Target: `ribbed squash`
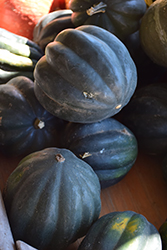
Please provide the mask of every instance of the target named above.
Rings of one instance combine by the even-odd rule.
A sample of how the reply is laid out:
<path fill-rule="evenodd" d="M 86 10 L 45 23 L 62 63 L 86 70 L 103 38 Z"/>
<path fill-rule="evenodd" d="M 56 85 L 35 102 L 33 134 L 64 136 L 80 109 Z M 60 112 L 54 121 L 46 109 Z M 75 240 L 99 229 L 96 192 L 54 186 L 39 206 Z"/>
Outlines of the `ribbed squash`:
<path fill-rule="evenodd" d="M 142 150 L 146 153 L 156 155 L 160 155 L 166 154 L 167 146 L 167 128 L 166 130 L 167 124 L 167 82 L 162 83 L 158 83 L 150 84 L 139 89 L 135 93 L 129 104 L 125 108 L 122 113 L 122 121 L 134 134 L 138 140 L 138 144 L 141 150 Z"/>
<path fill-rule="evenodd" d="M 137 213 L 133 211 L 117 211 L 105 215 L 98 219 L 90 229 L 86 236 L 81 243 L 78 250 L 134 250 L 162 250 L 162 246 L 160 234 L 153 224 L 148 221 L 142 214 Z"/>
<path fill-rule="evenodd" d="M 70 9 L 65 9 L 63 10 L 57 10 L 46 15 L 42 17 L 34 28 L 33 33 L 33 41 L 37 43 L 43 51 L 44 51 L 47 44 L 53 41 L 58 33 L 63 30 L 67 28 L 74 28 L 74 26 L 71 20 L 71 16 L 72 12 Z"/>
<path fill-rule="evenodd" d="M 140 30 L 140 36 L 141 44 L 143 48 L 146 53 L 151 59 L 152 60 L 159 65 L 166 67 L 167 67 L 167 32 L 166 20 L 167 14 L 167 0 L 156 0 L 155 2 L 150 5 L 143 17 L 141 21 Z"/>
<path fill-rule="evenodd" d="M 67 124 L 64 130 L 62 139 L 64 143 L 63 142 L 63 146 L 69 149 L 78 157 L 82 159 L 86 162 L 92 167 L 99 178 L 102 189 L 115 184 L 124 178 L 134 164 L 138 153 L 137 141 L 135 137 L 131 131 L 126 127 L 118 121 L 112 118 L 108 118 L 100 122 L 88 124 L 72 123 L 67 123 Z"/>
<path fill-rule="evenodd" d="M 8 178 L 4 192 L 4 201 L 13 234 L 15 240 L 21 240 L 40 250 L 53 250 L 57 249 L 61 250 L 66 248 L 72 242 L 85 235 L 90 227 L 98 218 L 101 210 L 100 189 L 100 184 L 97 176 L 89 165 L 75 156 L 72 152 L 66 149 L 52 148 L 46 148 L 46 149 L 33 153 L 22 159 L 15 170 L 11 174 Z"/>
<path fill-rule="evenodd" d="M 72 17 L 72 21 L 76 27 L 80 25 L 96 25 L 103 28 L 116 35 L 119 39 L 123 40 L 130 34 L 134 32 L 139 29 L 139 25 L 141 17 L 143 16 L 146 10 L 146 4 L 144 0 L 126 0 L 122 1 L 114 0 L 105 0 L 101 1 L 93 0 L 71 0 L 68 6 L 73 12 Z"/>
<path fill-rule="evenodd" d="M 137 70 L 138 80 L 137 87 L 140 87 L 145 85 L 148 84 L 154 83 L 160 80 L 164 73 L 167 72 L 167 68 L 157 64 L 158 63 L 153 62 L 147 54 L 146 54 L 141 45 L 140 39 L 139 30 L 130 35 L 125 39 L 124 43 L 128 49 L 132 58 L 135 63 Z"/>
<path fill-rule="evenodd" d="M 33 81 L 26 77 L 22 76 L 18 76 L 13 78 L 5 84 L 0 84 L 0 147 L 0 151 L 8 155 L 26 155 L 37 150 L 40 150 L 46 147 L 59 145 L 59 134 L 64 122 L 60 119 L 54 116 L 44 109 L 38 101 L 34 93 L 34 85 Z"/>
<path fill-rule="evenodd" d="M 96 26 L 88 25 L 84 25 L 74 29 L 65 29 L 57 35 L 54 41 L 46 46 L 45 55 L 38 62 L 34 70 L 35 86 L 35 93 L 39 101 L 43 106 L 47 110 L 54 115 L 62 119 L 73 122 L 86 123 L 96 122 L 114 115 L 120 111 L 129 101 L 135 90 L 137 82 L 137 76 L 136 67 L 125 45 L 115 36 L 106 30 Z"/>

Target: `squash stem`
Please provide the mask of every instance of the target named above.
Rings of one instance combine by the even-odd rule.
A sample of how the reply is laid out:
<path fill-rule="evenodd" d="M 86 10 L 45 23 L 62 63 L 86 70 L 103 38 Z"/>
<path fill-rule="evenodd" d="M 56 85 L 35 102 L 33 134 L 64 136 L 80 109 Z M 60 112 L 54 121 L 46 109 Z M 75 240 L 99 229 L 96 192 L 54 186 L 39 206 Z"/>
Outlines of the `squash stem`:
<path fill-rule="evenodd" d="M 87 10 L 86 11 L 87 15 L 91 16 L 97 13 L 101 13 L 99 12 L 105 13 L 107 5 L 105 3 L 101 2 L 95 5 L 92 6 L 94 7 L 92 7 Z"/>
<path fill-rule="evenodd" d="M 65 160 L 65 159 L 61 154 L 57 154 L 56 156 L 56 160 L 59 162 L 64 162 Z"/>
<path fill-rule="evenodd" d="M 34 122 L 34 127 L 37 129 L 43 129 L 41 128 L 45 127 L 45 123 L 39 119 L 37 117 Z"/>

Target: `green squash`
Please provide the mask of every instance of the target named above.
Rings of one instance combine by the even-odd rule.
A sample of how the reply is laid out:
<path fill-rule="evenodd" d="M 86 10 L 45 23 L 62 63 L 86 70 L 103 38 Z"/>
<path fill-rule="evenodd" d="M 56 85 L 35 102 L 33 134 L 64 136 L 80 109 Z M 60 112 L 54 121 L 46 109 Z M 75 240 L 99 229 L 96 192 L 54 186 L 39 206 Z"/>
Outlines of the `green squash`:
<path fill-rule="evenodd" d="M 69 8 L 73 11 L 72 16 L 72 21 L 76 27 L 82 25 L 96 25 L 103 28 L 116 35 L 119 39 L 123 40 L 130 34 L 134 32 L 139 29 L 139 25 L 141 17 L 143 16 L 146 10 L 146 4 L 144 0 L 128 0 L 124 1 L 112 0 L 105 0 L 101 1 L 93 0 L 71 0 L 69 3 Z"/>
<path fill-rule="evenodd" d="M 121 117 L 123 125 L 124 124 L 133 132 L 137 139 L 139 147 L 141 150 L 148 154 L 157 155 L 162 155 L 166 154 L 167 146 L 167 86 L 166 82 L 161 83 L 157 82 L 159 83 L 150 84 L 139 89 L 134 93 L 133 97 L 129 103 L 122 112 Z"/>
<path fill-rule="evenodd" d="M 19 76 L 25 76 L 31 79 L 32 80 L 34 80 L 33 74 L 34 68 L 37 62 L 44 54 L 40 47 L 34 42 L 26 38 L 15 34 L 2 28 L 0 28 L 0 84 L 4 84 L 5 83 L 14 77 Z"/>
<path fill-rule="evenodd" d="M 135 137 L 131 131 L 126 127 L 118 121 L 112 118 L 108 118 L 100 122 L 88 124 L 72 123 L 67 123 L 64 130 L 62 138 L 64 144 L 62 145 L 72 151 L 75 155 L 83 160 L 89 164 L 93 169 L 99 178 L 102 188 L 105 188 L 115 184 L 124 178 L 134 164 L 137 157 L 138 151 L 137 141 Z"/>
<path fill-rule="evenodd" d="M 138 29 L 137 31 L 130 35 L 125 39 L 124 43 L 129 51 L 132 58 L 135 63 L 137 70 L 138 80 L 137 84 L 137 88 L 143 86 L 159 81 L 164 74 L 166 71 L 167 73 L 167 68 L 164 67 L 157 64 L 153 62 L 147 54 L 146 54 L 141 45 L 139 31 Z"/>
<path fill-rule="evenodd" d="M 47 44 L 53 41 L 58 33 L 66 28 L 74 28 L 74 26 L 71 20 L 71 17 L 72 11 L 68 9 L 63 9 L 65 10 L 57 10 L 53 12 L 51 12 L 42 17 L 39 21 L 34 28 L 33 35 L 33 41 L 37 43 L 42 50 L 44 51 Z"/>
<path fill-rule="evenodd" d="M 54 115 L 62 119 L 73 122 L 86 123 L 96 122 L 114 115 L 120 111 L 129 101 L 135 90 L 137 82 L 137 76 L 136 67 L 125 45 L 115 36 L 106 30 L 96 26 L 88 25 L 84 25 L 74 29 L 65 29 L 57 35 L 54 41 L 46 46 L 45 55 L 38 62 L 34 71 L 34 88 L 37 98 L 44 108 Z"/>
<path fill-rule="evenodd" d="M 40 250 L 56 250 L 54 249 L 64 250 L 68 245 L 86 234 L 91 225 L 98 219 L 101 210 L 100 189 L 100 184 L 97 176 L 89 165 L 75 156 L 72 152 L 66 149 L 52 148 L 47 148 L 33 153 L 22 159 L 15 170 L 11 174 L 8 179 L 4 191 L 4 202 L 15 241 L 21 240 L 34 247 Z"/>
<path fill-rule="evenodd" d="M 166 23 L 167 11 L 167 0 L 157 0 L 151 4 L 142 18 L 140 28 L 140 39 L 143 49 L 146 53 L 151 59 L 154 62 L 164 67 L 167 67 L 167 48 L 166 50 L 167 44 L 167 27 Z"/>
<path fill-rule="evenodd" d="M 162 224 L 159 229 L 160 237 L 161 235 L 162 245 L 162 250 L 167 250 L 167 220 L 165 220 Z"/>
<path fill-rule="evenodd" d="M 133 250 L 162 250 L 162 244 L 160 235 L 158 231 L 153 224 L 150 223 L 144 216 L 133 211 L 117 211 L 105 215 L 96 221 L 90 229 L 86 236 L 81 243 L 78 250 Z"/>
<path fill-rule="evenodd" d="M 33 81 L 28 78 L 24 76 L 19 76 L 13 78 L 5 84 L 0 84 L 0 112 L 1 116 L 0 123 L 0 149 L 4 154 L 9 155 L 26 155 L 37 150 L 40 150 L 46 147 L 59 145 L 59 134 L 61 129 L 65 122 L 51 114 L 43 108 L 37 99 L 34 93 L 34 85 Z"/>

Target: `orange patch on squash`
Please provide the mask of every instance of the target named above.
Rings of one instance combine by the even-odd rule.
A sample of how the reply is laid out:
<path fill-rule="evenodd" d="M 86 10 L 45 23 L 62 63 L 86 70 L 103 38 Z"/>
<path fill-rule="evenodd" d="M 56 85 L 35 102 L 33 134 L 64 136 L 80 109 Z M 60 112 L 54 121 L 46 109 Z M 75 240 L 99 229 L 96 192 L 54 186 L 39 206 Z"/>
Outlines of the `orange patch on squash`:
<path fill-rule="evenodd" d="M 33 35 L 33 30 L 39 19 L 44 15 L 49 13 L 50 12 L 60 8 L 59 5 L 59 0 L 39 0 L 41 1 L 35 0 L 0 0 L 1 7 L 0 10 L 0 27 L 8 30 L 9 31 L 19 35 L 24 36 L 30 39 L 32 39 Z"/>

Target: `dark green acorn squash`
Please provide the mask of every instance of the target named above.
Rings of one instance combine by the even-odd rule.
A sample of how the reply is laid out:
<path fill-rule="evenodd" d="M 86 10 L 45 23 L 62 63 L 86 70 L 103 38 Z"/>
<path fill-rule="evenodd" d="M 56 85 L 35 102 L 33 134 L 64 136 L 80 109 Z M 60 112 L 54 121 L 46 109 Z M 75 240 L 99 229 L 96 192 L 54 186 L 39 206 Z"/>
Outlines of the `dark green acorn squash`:
<path fill-rule="evenodd" d="M 167 68 L 167 27 L 166 23 L 167 23 L 166 19 L 167 15 L 167 0 L 156 0 L 155 2 L 151 4 L 142 18 L 140 28 L 140 39 L 143 49 L 150 58 L 157 64 Z"/>
<path fill-rule="evenodd" d="M 118 121 L 112 118 L 108 118 L 100 122 L 88 124 L 72 123 L 67 123 L 63 133 L 63 140 L 64 144 L 63 146 L 69 149 L 78 157 L 82 159 L 86 162 L 92 167 L 99 178 L 102 189 L 115 184 L 121 180 L 129 171 L 134 164 L 138 153 L 137 141 L 135 137 L 131 131 L 126 127 Z"/>
<path fill-rule="evenodd" d="M 40 34 L 42 30 L 47 24 L 56 19 L 63 17 L 68 16 L 72 14 L 72 10 L 68 9 L 58 9 L 56 10 L 51 12 L 41 17 L 38 22 L 35 26 L 33 32 L 33 41 L 36 43 L 38 41 L 38 37 Z"/>
<path fill-rule="evenodd" d="M 135 63 L 137 69 L 137 73 L 138 77 L 137 87 L 145 86 L 147 84 L 154 83 L 160 80 L 164 73 L 167 72 L 167 68 L 164 67 L 157 64 L 153 62 L 147 54 L 146 54 L 141 45 L 140 39 L 139 30 L 130 35 L 125 39 L 124 43 L 129 51 L 132 58 Z"/>
<path fill-rule="evenodd" d="M 0 84 L 0 149 L 4 154 L 11 155 L 25 155 L 35 151 L 40 150 L 46 147 L 59 145 L 59 136 L 60 130 L 64 123 L 62 120 L 54 116 L 44 109 L 38 101 L 34 93 L 34 85 L 33 81 L 26 77 L 22 76 L 18 76 L 13 78 L 5 84 Z"/>
<path fill-rule="evenodd" d="M 142 150 L 146 153 L 155 155 L 166 154 L 167 146 L 167 86 L 167 82 L 162 83 L 158 83 L 150 84 L 141 88 L 136 91 L 131 100 L 122 112 L 121 117 L 122 115 L 122 121 L 134 134 L 138 140 L 138 144 L 141 150 Z"/>
<path fill-rule="evenodd" d="M 37 24 L 34 29 L 33 36 L 33 41 L 35 41 L 43 51 L 44 51 L 47 44 L 53 41 L 58 33 L 63 30 L 67 28 L 74 28 L 74 26 L 71 20 L 71 17 L 72 11 L 68 9 L 63 9 L 65 10 L 57 10 L 53 12 L 49 13 L 41 18 L 39 22 Z"/>
<path fill-rule="evenodd" d="M 134 32 L 139 29 L 139 25 L 141 17 L 143 16 L 146 10 L 146 4 L 144 0 L 126 0 L 122 1 L 114 0 L 105 0 L 101 1 L 93 0 L 71 0 L 69 3 L 69 8 L 73 11 L 72 16 L 72 21 L 76 27 L 82 25 L 96 25 L 103 28 L 116 35 L 119 39 L 123 40 L 130 34 Z"/>
<path fill-rule="evenodd" d="M 117 211 L 105 215 L 96 221 L 90 229 L 86 236 L 81 243 L 78 250 L 162 250 L 162 244 L 160 235 L 158 231 L 153 224 L 148 221 L 144 216 L 133 211 L 125 211 L 121 212 Z"/>
<path fill-rule="evenodd" d="M 167 218 L 162 224 L 159 229 L 159 232 L 161 237 L 162 243 L 162 250 L 167 250 Z"/>
<path fill-rule="evenodd" d="M 45 55 L 38 62 L 35 68 L 34 73 L 35 93 L 39 101 L 43 106 L 47 110 L 54 115 L 62 119 L 73 122 L 86 123 L 96 122 L 114 115 L 120 111 L 129 101 L 135 90 L 137 82 L 137 76 L 136 67 L 125 45 L 115 36 L 106 30 L 96 26 L 88 25 L 84 25 L 74 29 L 65 29 L 57 35 L 54 41 L 46 46 Z"/>
<path fill-rule="evenodd" d="M 82 160 L 77 158 L 72 152 L 66 149 L 52 148 L 46 148 L 46 149 L 33 153 L 22 159 L 15 170 L 11 174 L 8 179 L 4 191 L 4 201 L 12 232 L 15 240 L 21 240 L 34 247 L 40 250 L 53 250 L 57 249 L 61 250 L 65 249 L 68 245 L 86 234 L 91 225 L 98 219 L 101 210 L 100 189 L 100 184 L 97 176 L 90 166 Z"/>

